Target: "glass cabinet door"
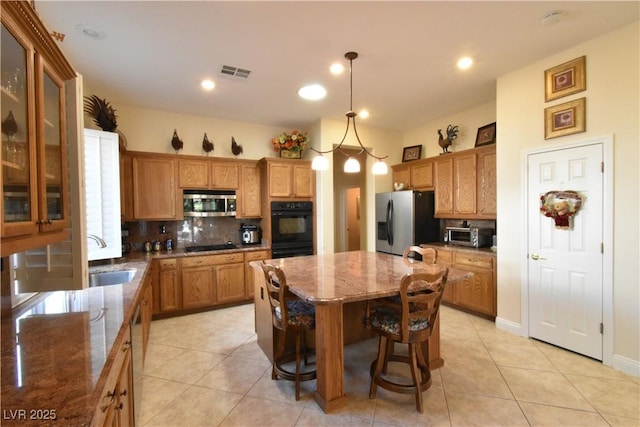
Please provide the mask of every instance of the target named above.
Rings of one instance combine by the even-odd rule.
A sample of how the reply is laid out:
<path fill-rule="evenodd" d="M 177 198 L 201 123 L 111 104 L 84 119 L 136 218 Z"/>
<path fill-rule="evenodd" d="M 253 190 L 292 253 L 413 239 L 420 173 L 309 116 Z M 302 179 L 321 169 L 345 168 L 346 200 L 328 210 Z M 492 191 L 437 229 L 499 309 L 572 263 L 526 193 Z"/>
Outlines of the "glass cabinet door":
<path fill-rule="evenodd" d="M 26 44 L 21 43 L 21 37 L 14 35 L 3 23 L 1 31 L 1 65 L 0 84 L 1 88 L 2 174 L 2 233 L 3 237 L 16 235 L 29 234 L 35 231 L 34 224 L 37 218 L 37 201 L 35 197 L 35 171 L 33 170 L 32 153 L 35 147 L 31 125 L 31 114 L 29 110 L 28 95 L 30 79 L 28 73 L 32 70 L 31 61 L 32 56 Z"/>
<path fill-rule="evenodd" d="M 49 69 L 41 58 L 36 58 L 37 69 L 41 75 L 37 78 L 36 82 L 41 84 L 42 89 L 38 91 L 41 98 L 38 121 L 39 131 L 40 156 L 38 164 L 40 177 L 40 214 L 42 231 L 50 231 L 64 228 L 67 221 L 65 193 L 66 177 L 62 172 L 66 170 L 66 153 L 64 129 L 64 105 L 62 101 L 64 97 L 64 83 Z"/>

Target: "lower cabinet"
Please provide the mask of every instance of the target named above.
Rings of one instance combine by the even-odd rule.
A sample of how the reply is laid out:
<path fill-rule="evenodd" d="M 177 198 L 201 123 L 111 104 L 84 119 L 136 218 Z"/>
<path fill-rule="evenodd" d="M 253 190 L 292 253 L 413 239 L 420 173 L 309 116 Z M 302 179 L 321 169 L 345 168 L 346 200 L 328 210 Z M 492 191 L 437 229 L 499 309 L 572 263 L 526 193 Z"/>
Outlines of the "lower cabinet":
<path fill-rule="evenodd" d="M 177 314 L 191 310 L 212 307 L 219 305 L 250 300 L 253 296 L 252 273 L 248 267 L 248 262 L 260 259 L 267 259 L 271 253 L 267 250 L 259 251 L 241 252 L 209 255 L 189 256 L 177 258 L 162 258 L 154 261 L 154 270 L 151 275 L 153 282 L 153 314 L 159 314 L 164 315 L 173 313 Z"/>
<path fill-rule="evenodd" d="M 108 426 L 117 427 L 130 426 L 134 425 L 133 383 L 133 379 L 131 357 L 131 332 L 130 327 L 128 327 L 125 336 L 116 357 L 101 396 L 92 424 L 94 426 Z"/>
<path fill-rule="evenodd" d="M 443 301 L 452 305 L 493 317 L 497 315 L 496 271 L 495 256 L 469 251 L 460 251 L 453 249 L 444 249 L 440 247 L 434 247 L 437 251 L 437 263 L 448 267 L 452 267 L 473 273 L 472 277 L 456 283 L 446 286 L 443 296 Z"/>

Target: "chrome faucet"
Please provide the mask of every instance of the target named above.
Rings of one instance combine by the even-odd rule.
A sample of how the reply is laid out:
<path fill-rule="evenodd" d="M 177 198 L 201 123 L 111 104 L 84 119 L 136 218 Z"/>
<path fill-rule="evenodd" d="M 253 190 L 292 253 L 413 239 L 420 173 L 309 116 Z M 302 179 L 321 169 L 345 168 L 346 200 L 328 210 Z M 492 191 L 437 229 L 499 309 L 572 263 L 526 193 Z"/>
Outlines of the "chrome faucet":
<path fill-rule="evenodd" d="M 87 234 L 87 238 L 90 239 L 94 240 L 100 248 L 104 248 L 107 247 L 107 244 L 104 239 L 92 234 Z"/>

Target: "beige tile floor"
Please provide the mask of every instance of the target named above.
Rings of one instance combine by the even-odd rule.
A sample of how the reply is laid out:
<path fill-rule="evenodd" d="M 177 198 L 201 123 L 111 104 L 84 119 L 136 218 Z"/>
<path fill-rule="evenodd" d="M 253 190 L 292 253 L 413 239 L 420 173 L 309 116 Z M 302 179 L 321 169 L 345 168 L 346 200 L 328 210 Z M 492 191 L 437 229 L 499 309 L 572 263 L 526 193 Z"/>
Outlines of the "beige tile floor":
<path fill-rule="evenodd" d="M 345 390 L 349 397 L 348 405 L 335 413 L 325 415 L 310 396 L 316 381 L 304 382 L 301 400 L 296 403 L 292 381 L 271 380 L 269 362 L 257 345 L 254 330 L 253 304 L 151 322 L 152 329 L 144 376 L 141 418 L 143 426 L 409 426 L 640 426 L 640 380 L 605 366 L 598 362 L 538 341 L 526 339 L 497 329 L 493 322 L 446 307 L 441 308 L 441 344 L 445 367 L 433 371 L 433 386 L 424 393 L 425 409 L 422 415 L 415 410 L 413 396 L 391 393 L 379 388 L 376 400 L 368 398 L 369 381 L 368 366 L 375 357 L 377 341 L 373 339 L 346 347 L 345 352 Z"/>

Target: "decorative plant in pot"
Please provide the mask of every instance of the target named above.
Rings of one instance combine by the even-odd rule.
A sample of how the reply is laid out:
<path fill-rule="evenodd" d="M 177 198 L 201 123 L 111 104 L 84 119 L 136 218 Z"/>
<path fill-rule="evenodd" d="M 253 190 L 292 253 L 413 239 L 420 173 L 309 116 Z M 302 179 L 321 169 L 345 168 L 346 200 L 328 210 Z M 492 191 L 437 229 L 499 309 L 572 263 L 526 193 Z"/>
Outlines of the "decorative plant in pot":
<path fill-rule="evenodd" d="M 303 149 L 305 148 L 308 142 L 308 137 L 306 133 L 302 133 L 297 130 L 293 130 L 289 135 L 285 131 L 277 137 L 272 138 L 271 142 L 275 151 L 279 153 L 281 158 L 301 158 Z"/>
<path fill-rule="evenodd" d="M 95 95 L 88 97 L 84 96 L 84 111 L 87 116 L 93 119 L 95 125 L 104 131 L 117 133 L 119 137 L 119 145 L 122 150 L 126 150 L 127 144 L 126 138 L 122 132 L 117 129 L 117 118 L 116 111 L 106 99 L 101 99 Z"/>

